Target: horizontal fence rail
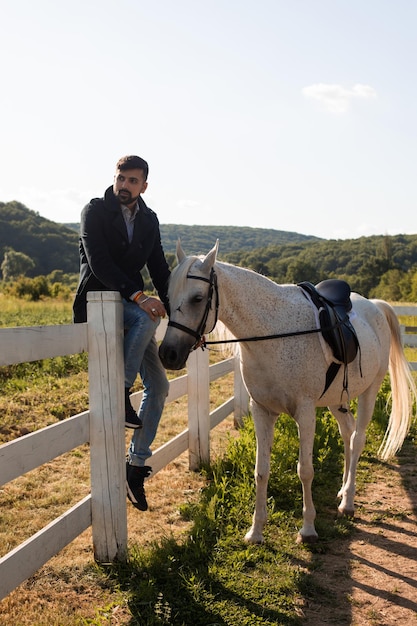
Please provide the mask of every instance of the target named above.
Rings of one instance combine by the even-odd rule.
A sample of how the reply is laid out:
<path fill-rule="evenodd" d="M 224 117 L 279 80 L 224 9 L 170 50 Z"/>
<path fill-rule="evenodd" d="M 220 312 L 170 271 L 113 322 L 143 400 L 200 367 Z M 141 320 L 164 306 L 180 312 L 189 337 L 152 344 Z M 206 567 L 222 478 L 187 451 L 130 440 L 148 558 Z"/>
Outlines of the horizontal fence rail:
<path fill-rule="evenodd" d="M 94 556 L 99 561 L 105 562 L 124 557 L 127 549 L 127 528 L 125 478 L 125 444 L 124 421 L 119 418 L 124 412 L 123 351 L 122 305 L 118 292 L 94 292 L 89 294 L 87 324 L 6 328 L 0 328 L 0 366 L 4 366 L 87 351 L 89 358 L 89 410 L 0 446 L 0 486 L 85 443 L 90 443 L 91 493 L 34 535 L 0 559 L 0 599 L 4 597 L 91 525 L 93 533 Z M 209 367 L 209 351 L 198 350 L 191 353 L 187 363 L 187 374 L 170 381 L 167 403 L 188 395 L 188 427 L 154 452 L 149 462 L 155 474 L 188 449 L 190 469 L 197 469 L 210 459 L 210 431 L 232 413 L 237 424 L 248 411 L 248 395 L 241 378 L 239 359 L 232 357 Z M 209 384 L 230 372 L 234 372 L 234 395 L 210 413 Z M 401 325 L 403 345 L 417 348 L 417 326 Z M 394 305 L 397 316 L 417 316 L 417 305 L 404 306 Z M 142 391 L 131 395 L 133 407 L 138 410 L 142 397 Z M 164 319 L 157 330 L 157 339 L 161 340 L 167 327 Z M 410 367 L 417 371 L 417 362 L 410 362 Z"/>

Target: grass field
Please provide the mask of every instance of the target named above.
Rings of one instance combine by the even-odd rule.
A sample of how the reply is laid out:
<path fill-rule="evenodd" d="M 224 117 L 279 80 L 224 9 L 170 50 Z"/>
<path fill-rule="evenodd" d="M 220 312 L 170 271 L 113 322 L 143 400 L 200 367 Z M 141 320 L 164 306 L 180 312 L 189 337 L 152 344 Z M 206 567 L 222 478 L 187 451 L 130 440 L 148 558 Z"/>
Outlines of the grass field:
<path fill-rule="evenodd" d="M 295 543 L 294 539 L 301 520 L 301 489 L 296 473 L 298 438 L 294 421 L 282 415 L 276 428 L 268 495 L 268 522 L 263 546 L 248 546 L 241 539 L 251 523 L 254 495 L 253 470 L 255 452 L 253 426 L 249 418 L 241 431 L 236 432 L 229 418 L 213 432 L 212 466 L 198 473 L 188 471 L 187 454 L 183 455 L 149 482 L 150 511 L 143 515 L 128 507 L 129 557 L 126 563 L 99 566 L 93 561 L 90 531 L 86 532 L 0 603 L 0 622 L 1 626 L 148 625 L 208 626 L 218 624 L 246 626 L 271 624 L 296 625 L 303 623 L 300 608 L 304 600 L 318 592 L 316 579 L 312 577 L 317 555 L 333 541 L 352 532 L 352 521 L 335 519 L 335 495 L 340 485 L 342 472 L 342 449 L 335 420 L 325 411 L 319 411 L 315 444 L 315 465 L 314 498 L 319 513 L 316 527 L 322 540 L 312 549 Z M 72 357 L 48 360 L 0 369 L 0 443 L 85 410 L 89 406 L 85 354 Z M 4 554 L 65 510 L 89 491 L 89 446 L 83 446 L 0 488 L 0 555 Z M 71 322 L 70 303 L 29 303 L 2 301 L 1 325 L 39 325 Z M 386 421 L 385 408 L 389 387 L 385 385 L 379 398 L 360 467 L 359 481 L 370 480 Z M 155 443 L 156 448 L 186 427 L 186 409 L 182 400 L 167 405 Z M 212 383 L 212 409 L 232 394 L 232 376 Z M 415 429 L 408 439 L 415 441 Z"/>

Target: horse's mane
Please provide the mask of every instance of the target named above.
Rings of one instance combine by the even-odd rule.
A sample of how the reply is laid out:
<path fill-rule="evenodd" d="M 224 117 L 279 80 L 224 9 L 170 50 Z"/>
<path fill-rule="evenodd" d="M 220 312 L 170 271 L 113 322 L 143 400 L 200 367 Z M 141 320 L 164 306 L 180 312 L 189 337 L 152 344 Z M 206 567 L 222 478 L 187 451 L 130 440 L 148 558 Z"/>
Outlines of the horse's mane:
<path fill-rule="evenodd" d="M 181 263 L 176 266 L 172 272 L 169 283 L 168 295 L 172 299 L 180 293 L 186 290 L 187 286 L 186 281 L 191 266 L 196 262 L 202 263 L 204 256 L 188 256 L 183 259 Z M 216 344 L 212 349 L 220 352 L 226 357 L 235 356 L 239 351 L 239 342 L 234 342 L 230 343 L 228 340 L 236 338 L 234 336 L 221 321 L 217 321 L 216 327 L 210 335 L 206 337 L 206 340 L 221 341 L 222 343 Z M 198 265 L 195 267 L 198 269 Z"/>
<path fill-rule="evenodd" d="M 190 256 L 184 258 L 182 262 L 177 265 L 173 270 L 170 277 L 169 284 L 168 292 L 170 299 L 171 299 L 179 293 L 182 293 L 186 288 L 187 275 L 191 266 L 195 262 L 199 260 L 201 261 L 203 257 L 194 256 Z"/>

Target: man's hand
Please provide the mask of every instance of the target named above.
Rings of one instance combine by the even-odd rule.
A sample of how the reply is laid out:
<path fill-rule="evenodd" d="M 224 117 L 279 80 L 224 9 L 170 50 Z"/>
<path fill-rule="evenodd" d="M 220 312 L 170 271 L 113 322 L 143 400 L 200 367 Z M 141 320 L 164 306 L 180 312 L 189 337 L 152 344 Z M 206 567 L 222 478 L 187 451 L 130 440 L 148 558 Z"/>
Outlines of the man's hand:
<path fill-rule="evenodd" d="M 143 310 L 149 315 L 151 319 L 155 321 L 159 317 L 164 318 L 166 315 L 166 311 L 164 305 L 157 297 L 148 296 L 137 303 L 139 307 Z"/>

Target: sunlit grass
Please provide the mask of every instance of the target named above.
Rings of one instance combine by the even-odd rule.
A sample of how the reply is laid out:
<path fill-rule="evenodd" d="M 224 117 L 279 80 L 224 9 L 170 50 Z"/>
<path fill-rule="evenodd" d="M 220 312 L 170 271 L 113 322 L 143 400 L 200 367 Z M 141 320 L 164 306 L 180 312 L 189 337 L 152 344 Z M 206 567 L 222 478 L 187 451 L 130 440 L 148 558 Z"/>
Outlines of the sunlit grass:
<path fill-rule="evenodd" d="M 77 623 L 104 625 L 118 606 L 128 607 L 130 624 L 225 624 L 254 625 L 280 624 L 294 626 L 302 623 L 297 610 L 301 597 L 314 597 L 322 593 L 311 575 L 314 551 L 325 550 L 330 540 L 342 538 L 351 532 L 352 523 L 335 519 L 335 496 L 342 478 L 342 449 L 335 419 L 324 410 L 318 411 L 314 453 L 316 473 L 313 487 L 315 504 L 318 510 L 317 525 L 321 540 L 316 549 L 296 545 L 294 539 L 301 524 L 302 508 L 301 486 L 297 476 L 298 434 L 294 421 L 284 414 L 279 418 L 275 431 L 268 495 L 268 520 L 264 546 L 247 546 L 242 539 L 251 522 L 255 495 L 254 482 L 255 438 L 251 419 L 247 419 L 243 429 L 226 437 L 225 452 L 203 471 L 206 481 L 198 500 L 180 506 L 180 515 L 190 523 L 190 531 L 179 539 L 164 535 L 151 546 L 131 545 L 127 563 L 94 568 L 92 564 L 80 572 L 70 563 L 63 564 L 56 576 L 71 579 L 75 590 L 88 587 L 107 591 L 117 603 L 103 602 L 94 620 L 81 620 Z M 0 374 L 0 435 L 7 441 L 22 434 L 22 428 L 33 430 L 86 409 L 88 405 L 88 381 L 85 355 L 77 355 L 72 359 L 53 359 L 4 369 Z M 89 452 L 87 444 L 3 486 L 0 491 L 0 554 L 5 553 L 64 511 L 89 491 Z M 385 380 L 368 433 L 368 443 L 359 463 L 358 484 L 370 477 L 387 420 L 385 407 L 390 385 Z M 187 407 L 185 399 L 167 405 L 154 445 L 159 446 L 187 426 Z M 59 323 L 53 303 L 23 303 L 30 311 L 23 325 Z M 233 374 L 212 383 L 211 410 L 233 393 Z M 22 624 L 43 623 L 45 605 L 31 606 L 26 622 L 20 609 Z M 70 305 L 62 302 L 62 315 L 70 321 Z M 56 623 L 71 624 L 71 617 L 61 614 Z M 408 353 L 416 360 L 417 348 Z M 126 432 L 126 445 L 132 434 Z M 410 437 L 415 441 L 414 427 Z"/>
<path fill-rule="evenodd" d="M 47 298 L 47 299 L 36 301 L 30 301 L 17 298 L 0 293 L 0 327 L 33 326 L 64 324 L 68 324 L 72 322 L 72 303 L 68 301 Z"/>

